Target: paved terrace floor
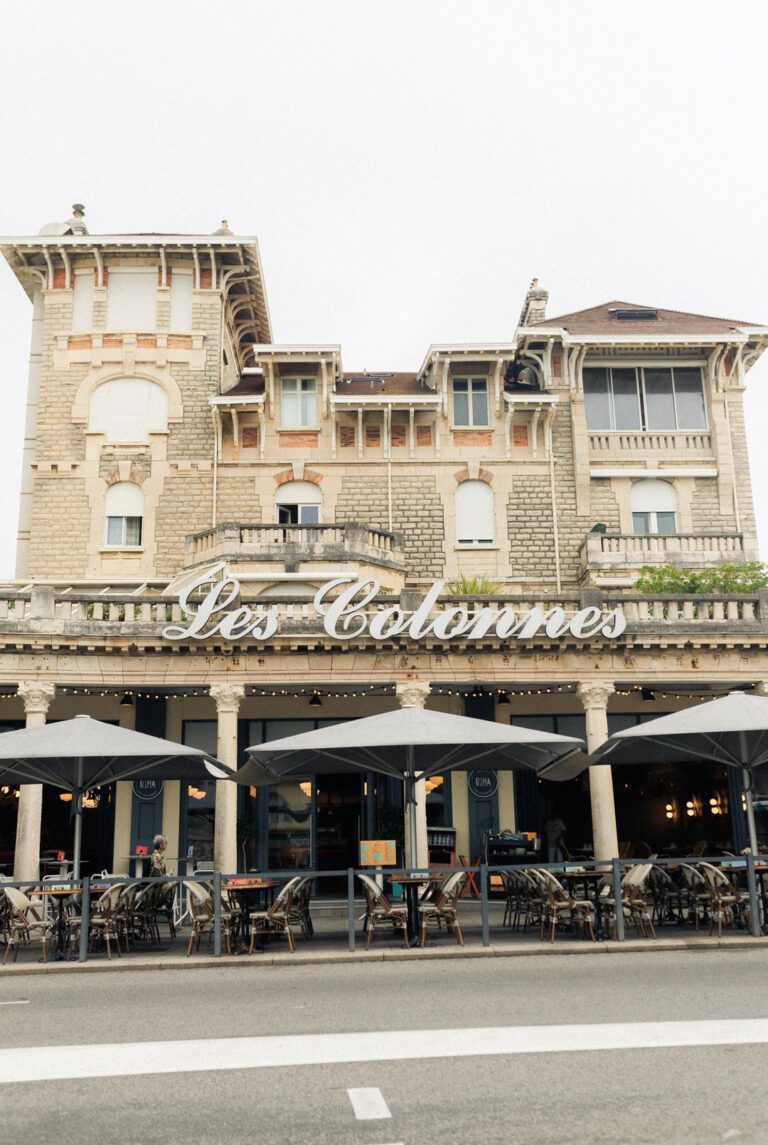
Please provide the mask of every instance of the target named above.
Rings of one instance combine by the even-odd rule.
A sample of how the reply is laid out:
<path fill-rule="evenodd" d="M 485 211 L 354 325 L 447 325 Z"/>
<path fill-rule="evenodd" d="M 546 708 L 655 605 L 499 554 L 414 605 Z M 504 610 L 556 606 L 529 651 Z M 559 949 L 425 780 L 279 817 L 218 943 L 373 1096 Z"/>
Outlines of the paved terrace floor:
<path fill-rule="evenodd" d="M 74 973 L 189 967 L 243 966 L 260 967 L 402 960 L 513 957 L 540 954 L 554 955 L 611 954 L 663 951 L 751 950 L 768 946 L 768 936 L 755 938 L 738 928 L 726 926 L 721 937 L 690 925 L 669 924 L 657 928 L 657 939 L 641 937 L 628 925 L 624 943 L 606 939 L 596 943 L 561 930 L 553 943 L 539 938 L 538 926 L 526 932 L 503 926 L 504 903 L 492 900 L 490 904 L 490 947 L 483 946 L 480 902 L 464 899 L 458 910 L 465 942 L 462 947 L 445 931 L 428 930 L 426 947 L 404 948 L 401 937 L 377 930 L 368 951 L 362 929 L 363 901 L 356 902 L 355 952 L 348 951 L 347 902 L 322 900 L 312 903 L 311 912 L 315 933 L 309 941 L 304 941 L 296 930 L 296 952 L 291 954 L 283 937 L 274 938 L 259 952 L 228 955 L 222 941 L 222 955 L 216 958 L 206 936 L 188 958 L 186 954 L 190 931 L 187 924 L 178 930 L 174 940 L 163 921 L 160 944 L 140 943 L 132 950 L 108 959 L 106 951 L 96 947 L 85 963 L 74 961 L 42 963 L 40 943 L 36 941 L 19 949 L 18 959 L 14 964 L 12 951 L 5 966 L 0 965 L 0 977 L 34 973 Z"/>

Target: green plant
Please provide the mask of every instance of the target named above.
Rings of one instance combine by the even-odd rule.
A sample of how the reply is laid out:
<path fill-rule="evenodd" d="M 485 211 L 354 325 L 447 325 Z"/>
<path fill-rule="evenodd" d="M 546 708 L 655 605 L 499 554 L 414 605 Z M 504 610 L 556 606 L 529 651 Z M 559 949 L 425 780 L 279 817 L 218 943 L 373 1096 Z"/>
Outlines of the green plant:
<path fill-rule="evenodd" d="M 502 589 L 502 584 L 481 576 L 468 577 L 462 574 L 457 580 L 446 585 L 446 592 L 450 595 L 459 597 L 474 596 L 488 596 L 497 594 Z"/>
<path fill-rule="evenodd" d="M 676 595 L 699 594 L 725 595 L 754 593 L 768 586 L 768 565 L 755 561 L 736 564 L 727 564 L 706 570 L 683 570 L 670 565 L 658 566 L 642 566 L 641 574 L 634 587 L 646 595 Z"/>

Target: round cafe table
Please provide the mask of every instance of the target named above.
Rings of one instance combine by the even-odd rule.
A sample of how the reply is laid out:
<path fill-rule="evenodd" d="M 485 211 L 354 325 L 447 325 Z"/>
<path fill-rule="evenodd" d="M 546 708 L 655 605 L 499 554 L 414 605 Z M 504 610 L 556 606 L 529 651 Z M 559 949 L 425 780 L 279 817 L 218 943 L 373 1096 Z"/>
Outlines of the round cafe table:
<path fill-rule="evenodd" d="M 415 946 L 420 944 L 419 905 L 419 889 L 433 879 L 429 872 L 404 871 L 391 873 L 387 876 L 390 884 L 396 883 L 405 887 L 405 894 L 407 913 L 407 946 Z"/>
<path fill-rule="evenodd" d="M 226 879 L 222 883 L 222 889 L 236 897 L 240 910 L 240 937 L 238 948 L 234 953 L 245 953 L 248 949 L 250 937 L 250 912 L 254 907 L 254 900 L 257 900 L 257 909 L 265 908 L 273 902 L 275 889 L 278 884 L 277 880 L 253 875 Z"/>
<path fill-rule="evenodd" d="M 53 955 L 53 961 L 66 961 L 65 942 L 65 917 L 64 908 L 66 899 L 76 892 L 73 888 L 43 888 L 34 890 L 35 897 L 46 896 L 57 900 L 58 914 L 56 930 L 56 944 Z"/>

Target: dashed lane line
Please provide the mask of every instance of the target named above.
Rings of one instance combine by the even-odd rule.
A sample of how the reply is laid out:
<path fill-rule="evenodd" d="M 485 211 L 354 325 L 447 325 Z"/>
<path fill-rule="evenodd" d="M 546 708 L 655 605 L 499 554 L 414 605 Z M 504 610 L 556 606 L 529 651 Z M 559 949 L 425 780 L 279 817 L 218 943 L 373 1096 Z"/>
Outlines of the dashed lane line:
<path fill-rule="evenodd" d="M 374 1120 L 391 1118 L 391 1113 L 380 1089 L 376 1087 L 369 1087 L 365 1088 L 348 1088 L 347 1092 L 357 1120 Z"/>

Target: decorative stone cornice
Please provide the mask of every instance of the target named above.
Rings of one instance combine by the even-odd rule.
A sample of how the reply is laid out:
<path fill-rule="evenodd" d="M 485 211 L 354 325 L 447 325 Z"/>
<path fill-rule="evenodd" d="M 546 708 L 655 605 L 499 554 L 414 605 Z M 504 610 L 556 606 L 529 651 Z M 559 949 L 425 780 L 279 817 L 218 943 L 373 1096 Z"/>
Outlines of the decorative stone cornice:
<path fill-rule="evenodd" d="M 605 709 L 610 697 L 615 691 L 614 683 L 608 681 L 591 681 L 587 682 L 578 682 L 577 691 L 585 711 L 593 709 Z"/>
<path fill-rule="evenodd" d="M 18 684 L 17 694 L 23 699 L 25 715 L 37 714 L 47 715 L 48 709 L 55 695 L 56 689 L 55 684 L 37 681 L 23 681 Z"/>
<path fill-rule="evenodd" d="M 407 680 L 396 683 L 396 696 L 401 707 L 408 706 L 413 706 L 424 708 L 430 693 L 430 682 L 419 680 Z"/>
<path fill-rule="evenodd" d="M 210 684 L 209 694 L 216 701 L 217 713 L 228 712 L 238 712 L 241 702 L 245 695 L 245 685 L 226 682 Z"/>

